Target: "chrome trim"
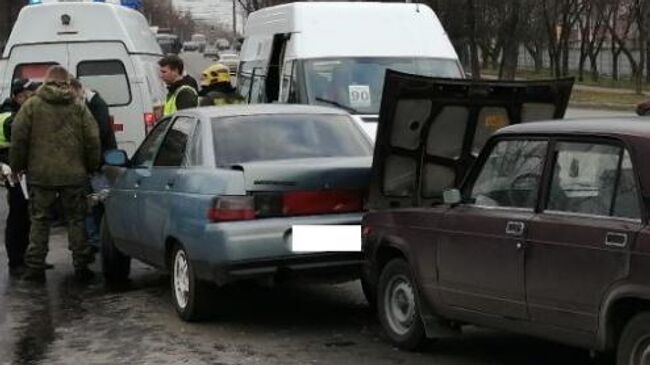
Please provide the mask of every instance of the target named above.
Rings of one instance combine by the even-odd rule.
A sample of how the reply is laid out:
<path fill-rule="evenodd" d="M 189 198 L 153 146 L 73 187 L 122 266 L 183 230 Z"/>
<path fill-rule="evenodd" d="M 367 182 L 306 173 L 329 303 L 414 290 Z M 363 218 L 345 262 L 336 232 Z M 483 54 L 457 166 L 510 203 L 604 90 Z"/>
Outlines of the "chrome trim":
<path fill-rule="evenodd" d="M 528 208 L 512 207 L 490 206 L 479 205 L 473 204 L 463 204 L 462 207 L 470 207 L 483 209 L 488 210 L 500 210 L 504 211 L 509 210 L 507 211 L 527 212 L 534 212 L 534 208 Z"/>
<path fill-rule="evenodd" d="M 605 245 L 609 247 L 613 247 L 622 248 L 627 246 L 628 240 L 628 235 L 624 233 L 612 232 L 607 232 L 605 241 Z M 622 243 L 616 242 L 611 242 L 610 239 L 610 238 L 617 237 L 622 238 Z"/>
<path fill-rule="evenodd" d="M 582 218 L 603 219 L 613 220 L 625 222 L 641 224 L 643 222 L 640 218 L 638 219 L 621 217 L 611 216 L 606 216 L 591 214 L 570 212 L 549 210 L 545 210 L 540 213 L 542 214 L 546 214 L 560 216 L 566 216 Z"/>
<path fill-rule="evenodd" d="M 524 222 L 518 221 L 508 221 L 506 225 L 505 233 L 508 235 L 516 236 L 520 236 L 524 234 L 525 226 Z"/>

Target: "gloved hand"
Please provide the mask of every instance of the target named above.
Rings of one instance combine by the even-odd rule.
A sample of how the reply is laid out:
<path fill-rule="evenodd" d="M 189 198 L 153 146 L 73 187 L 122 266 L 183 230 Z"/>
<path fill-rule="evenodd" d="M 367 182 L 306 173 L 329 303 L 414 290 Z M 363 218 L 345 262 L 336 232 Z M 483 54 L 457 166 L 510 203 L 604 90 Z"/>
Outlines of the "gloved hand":
<path fill-rule="evenodd" d="M 6 182 L 12 187 L 16 186 L 15 185 L 17 180 L 12 171 L 12 170 L 9 165 L 8 165 L 4 163 L 0 163 L 0 179 Z"/>

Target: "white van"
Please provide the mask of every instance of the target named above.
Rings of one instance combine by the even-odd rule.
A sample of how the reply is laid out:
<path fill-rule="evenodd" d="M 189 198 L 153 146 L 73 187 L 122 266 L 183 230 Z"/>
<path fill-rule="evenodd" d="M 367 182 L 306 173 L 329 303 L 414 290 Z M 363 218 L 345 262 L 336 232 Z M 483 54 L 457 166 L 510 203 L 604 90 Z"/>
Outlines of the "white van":
<path fill-rule="evenodd" d="M 49 66 L 57 64 L 65 67 L 86 86 L 99 92 L 109 105 L 118 146 L 132 154 L 161 114 L 166 92 L 165 84 L 160 80 L 157 62 L 162 56 L 162 51 L 142 14 L 127 7 L 105 3 L 91 2 L 55 2 L 26 6 L 21 10 L 0 60 L 0 98 L 9 98 L 11 80 L 20 77 L 41 80 Z"/>
<path fill-rule="evenodd" d="M 338 106 L 351 112 L 374 140 L 375 136 L 386 68 L 426 76 L 462 78 L 464 73 L 456 53 L 441 24 L 431 8 L 421 4 L 405 3 L 337 2 L 301 2 L 267 8 L 251 13 L 245 27 L 245 39 L 241 50 L 238 82 L 240 93 L 252 103 L 277 102 Z"/>

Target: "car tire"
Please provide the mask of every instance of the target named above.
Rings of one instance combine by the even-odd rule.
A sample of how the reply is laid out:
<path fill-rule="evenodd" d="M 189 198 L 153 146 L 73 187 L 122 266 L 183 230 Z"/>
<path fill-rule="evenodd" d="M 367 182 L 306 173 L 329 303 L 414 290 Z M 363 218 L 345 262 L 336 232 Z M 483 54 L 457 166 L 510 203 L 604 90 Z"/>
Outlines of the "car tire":
<path fill-rule="evenodd" d="M 196 278 L 195 272 L 191 261 L 185 249 L 181 245 L 176 245 L 170 258 L 170 269 L 171 273 L 170 278 L 173 303 L 178 314 L 184 321 L 197 321 L 206 318 L 209 312 L 209 299 L 210 289 L 207 285 Z"/>
<path fill-rule="evenodd" d="M 377 306 L 379 318 L 387 336 L 399 348 L 406 350 L 415 350 L 425 342 L 426 338 L 422 321 L 420 315 L 417 296 L 417 288 L 412 276 L 408 263 L 402 259 L 393 259 L 383 269 L 380 276 L 377 297 Z"/>
<path fill-rule="evenodd" d="M 108 227 L 105 216 L 102 220 L 100 229 L 101 245 L 101 258 L 103 275 L 106 281 L 112 283 L 118 283 L 127 281 L 130 274 L 131 262 L 131 258 L 123 253 L 115 246 L 114 241 Z"/>
<path fill-rule="evenodd" d="M 616 365 L 645 365 L 650 363 L 650 312 L 644 312 L 634 316 L 626 325 L 619 340 Z"/>

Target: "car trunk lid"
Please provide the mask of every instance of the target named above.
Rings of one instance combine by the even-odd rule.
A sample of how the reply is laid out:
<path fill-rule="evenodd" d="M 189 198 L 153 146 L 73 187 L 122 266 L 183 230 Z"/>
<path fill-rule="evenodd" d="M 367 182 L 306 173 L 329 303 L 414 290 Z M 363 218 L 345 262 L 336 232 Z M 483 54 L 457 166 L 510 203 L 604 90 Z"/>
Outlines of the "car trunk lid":
<path fill-rule="evenodd" d="M 439 203 L 442 199 L 442 192 L 446 189 L 459 186 L 483 146 L 496 130 L 509 125 L 524 122 L 563 118 L 573 85 L 573 78 L 554 80 L 530 81 L 480 81 L 432 78 L 401 73 L 388 70 L 386 76 L 375 147 L 368 202 L 369 209 L 423 206 Z"/>
<path fill-rule="evenodd" d="M 339 158 L 317 158 L 239 163 L 230 167 L 243 172 L 247 192 L 252 198 L 249 204 L 254 205 L 255 218 L 345 213 L 363 211 L 370 175 L 371 157 Z"/>

